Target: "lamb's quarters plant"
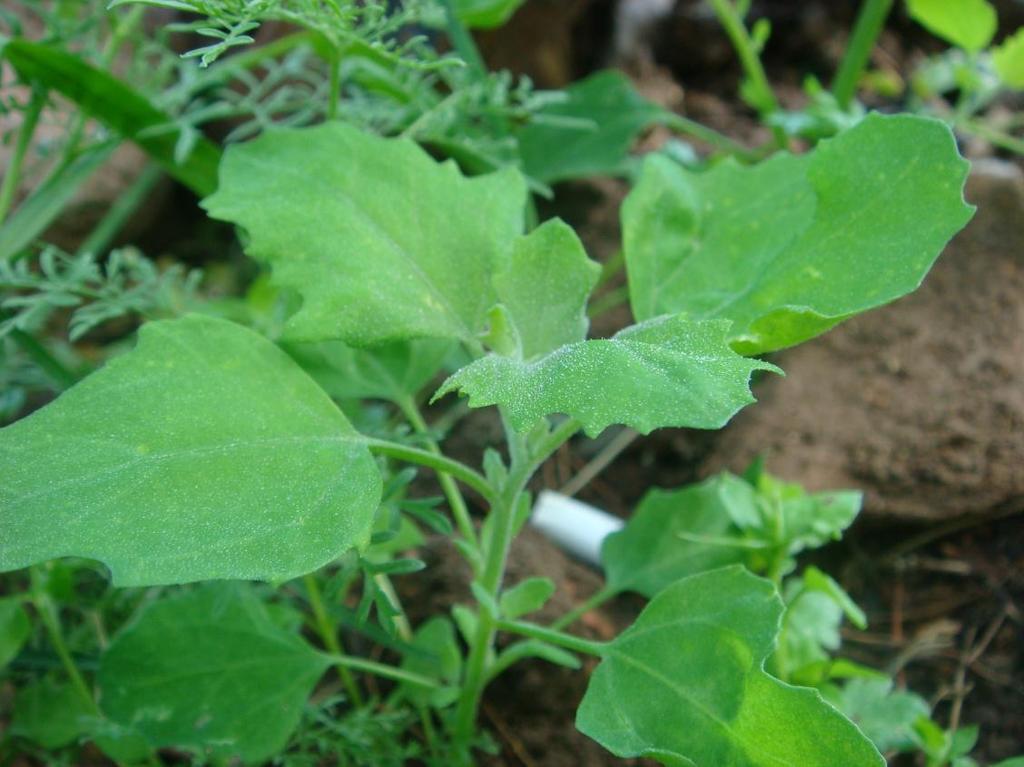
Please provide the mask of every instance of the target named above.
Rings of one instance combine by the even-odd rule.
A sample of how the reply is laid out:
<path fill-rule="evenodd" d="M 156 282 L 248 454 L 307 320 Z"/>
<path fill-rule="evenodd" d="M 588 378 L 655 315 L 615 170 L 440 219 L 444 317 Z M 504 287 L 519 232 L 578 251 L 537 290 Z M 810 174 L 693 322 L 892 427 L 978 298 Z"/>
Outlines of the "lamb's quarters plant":
<path fill-rule="evenodd" d="M 649 497 L 627 528 L 604 546 L 609 583 L 589 605 L 631 589 L 653 599 L 634 627 L 606 645 L 565 634 L 578 609 L 548 628 L 520 621 L 553 593 L 543 578 L 504 587 L 508 547 L 529 514 L 528 480 L 546 458 L 581 429 L 594 436 L 616 422 L 645 432 L 664 425 L 720 426 L 749 401 L 751 373 L 776 367 L 748 355 L 798 342 L 914 288 L 948 239 L 971 215 L 961 196 L 966 168 L 945 125 L 922 118 L 873 116 L 802 157 L 781 154 L 749 169 L 726 163 L 702 175 L 653 159 L 624 210 L 628 273 L 637 323 L 609 338 L 587 339 L 586 308 L 599 274 L 571 228 L 556 220 L 526 231 L 526 183 L 514 169 L 467 179 L 452 162 L 437 162 L 409 139 L 384 139 L 340 123 L 271 132 L 225 153 L 217 192 L 204 203 L 210 213 L 245 228 L 249 254 L 268 265 L 282 305 L 298 307 L 283 324 L 280 347 L 257 331 L 215 316 L 197 314 L 143 325 L 137 346 L 32 415 L 0 432 L 0 566 L 10 570 L 69 554 L 101 560 L 117 585 L 169 584 L 216 578 L 286 579 L 301 575 L 313 627 L 327 651 L 317 652 L 295 633 L 297 614 L 284 603 L 261 601 L 248 585 L 204 586 L 141 606 L 100 657 L 100 707 L 65 650 L 65 669 L 92 723 L 81 732 L 122 727 L 122 739 L 105 736 L 108 753 L 131 740 L 253 762 L 279 750 L 297 724 L 301 702 L 332 663 L 352 707 L 365 700 L 353 671 L 394 679 L 396 696 L 418 711 L 428 749 L 442 764 L 471 765 L 478 710 L 486 683 L 525 656 L 576 667 L 575 652 L 603 657 L 580 713 L 580 728 L 618 754 L 647 754 L 668 764 L 877 765 L 881 758 L 868 739 L 815 692 L 790 685 L 833 682 L 839 621 L 864 619 L 835 582 L 814 568 L 786 580 L 798 552 L 839 536 L 860 507 L 857 493 L 808 494 L 759 470 Z M 453 528 L 435 506 L 403 497 L 411 476 L 393 462 L 419 464 L 437 471 L 456 527 L 455 544 L 471 565 L 473 603 L 412 627 L 389 580 L 424 566 L 399 554 L 418 540 L 417 523 L 449 535 Z M 455 390 L 468 394 L 470 407 L 498 404 L 507 437 L 507 459 L 488 449 L 479 471 L 444 455 L 416 405 L 436 373 L 462 359 L 434 398 Z M 413 434 L 378 425 L 358 411 L 361 434 L 332 400 L 369 397 L 393 401 Z M 401 658 L 396 665 L 356 659 L 337 640 L 339 620 Z M 456 481 L 473 490 L 489 509 L 478 531 Z M 315 570 L 330 563 L 333 602 L 326 606 Z M 9 643 L 17 652 L 20 618 L 14 608 L 4 611 Z M 354 612 L 338 606 L 361 578 L 363 597 Z M 498 632 L 524 636 L 498 653 Z M 60 622 L 50 619 L 47 634 L 61 648 Z M 37 585 L 30 600 L 45 607 L 49 598 Z"/>

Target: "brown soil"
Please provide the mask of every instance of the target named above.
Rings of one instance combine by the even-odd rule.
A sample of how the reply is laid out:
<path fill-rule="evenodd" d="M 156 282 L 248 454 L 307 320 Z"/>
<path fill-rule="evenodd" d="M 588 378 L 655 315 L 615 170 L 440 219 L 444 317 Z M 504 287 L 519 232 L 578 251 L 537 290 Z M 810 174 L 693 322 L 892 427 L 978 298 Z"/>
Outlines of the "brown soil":
<path fill-rule="evenodd" d="M 974 220 L 951 244 L 919 291 L 893 305 L 862 315 L 814 341 L 778 355 L 776 361 L 788 375 L 766 380 L 756 389 L 761 403 L 741 413 L 723 433 L 704 470 L 741 469 L 757 454 L 765 454 L 773 471 L 817 489 L 852 487 L 866 491 L 866 513 L 924 520 L 1019 511 L 1024 503 L 1024 300 L 1024 176 L 1015 165 L 990 161 L 976 165 L 967 197 L 979 207 Z"/>

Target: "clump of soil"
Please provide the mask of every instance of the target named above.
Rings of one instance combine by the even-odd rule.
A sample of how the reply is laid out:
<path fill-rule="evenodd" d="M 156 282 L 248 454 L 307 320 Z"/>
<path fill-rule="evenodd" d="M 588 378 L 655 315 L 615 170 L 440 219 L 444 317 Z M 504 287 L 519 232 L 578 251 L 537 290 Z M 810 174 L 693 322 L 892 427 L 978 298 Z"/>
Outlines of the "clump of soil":
<path fill-rule="evenodd" d="M 795 479 L 813 489 L 852 487 L 866 491 L 866 513 L 930 521 L 960 515 L 1012 512 L 1024 505 L 1024 297 L 1024 174 L 1015 165 L 989 160 L 977 164 L 968 186 L 968 199 L 979 207 L 974 220 L 954 239 L 918 292 L 890 306 L 856 318 L 816 340 L 781 354 L 775 360 L 788 375 L 763 381 L 756 391 L 761 402 L 741 413 L 724 432 L 703 472 L 743 468 L 756 454 L 765 453 L 773 473 Z"/>

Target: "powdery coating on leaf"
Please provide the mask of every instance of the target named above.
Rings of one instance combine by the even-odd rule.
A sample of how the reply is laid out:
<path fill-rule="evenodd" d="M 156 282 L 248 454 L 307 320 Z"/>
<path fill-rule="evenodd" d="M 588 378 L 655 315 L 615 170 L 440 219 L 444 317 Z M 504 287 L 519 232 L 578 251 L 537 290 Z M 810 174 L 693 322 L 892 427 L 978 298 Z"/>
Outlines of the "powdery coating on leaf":
<path fill-rule="evenodd" d="M 727 163 L 697 175 L 658 157 L 649 159 L 640 181 L 623 205 L 624 246 L 633 310 L 640 319 L 684 311 L 696 319 L 725 318 L 734 321 L 731 343 L 742 353 L 753 354 L 791 346 L 819 334 L 852 315 L 886 303 L 916 289 L 949 239 L 969 220 L 973 210 L 963 202 L 963 186 L 969 164 L 959 156 L 951 131 L 939 121 L 905 115 L 889 117 L 871 114 L 856 126 L 801 157 L 780 154 L 753 168 Z"/>
<path fill-rule="evenodd" d="M 765 673 L 762 665 L 772 649 L 784 608 L 771 583 L 735 566 L 695 575 L 675 583 L 653 599 L 630 628 L 606 646 L 602 663 L 595 669 L 577 715 L 577 727 L 617 755 L 625 757 L 651 756 L 671 765 L 692 764 L 701 767 L 881 767 L 885 761 L 862 734 L 812 690 L 788 686 Z"/>
<path fill-rule="evenodd" d="M 693 322 L 680 316 L 660 318 L 625 329 L 610 339 L 589 340 L 563 346 L 533 363 L 491 355 L 475 361 L 449 378 L 434 397 L 456 390 L 469 396 L 470 407 L 501 405 L 515 429 L 525 431 L 547 414 L 564 413 L 580 421 L 587 434 L 595 436 L 612 423 L 624 424 L 646 434 L 655 428 L 667 426 L 719 428 L 753 398 L 748 387 L 753 370 L 779 370 L 767 363 L 742 357 L 731 351 L 726 343 L 727 321 Z"/>
<path fill-rule="evenodd" d="M 552 351 L 563 345 L 584 340 L 589 326 L 586 310 L 587 300 L 600 275 L 600 265 L 588 259 L 582 244 L 572 228 L 560 220 L 552 218 L 516 241 L 506 270 L 494 276 L 494 283 L 498 297 L 514 324 L 521 347 L 521 356 L 528 360 Z"/>
<path fill-rule="evenodd" d="M 296 290 L 303 298 L 302 308 L 286 323 L 285 336 L 292 341 L 342 340 L 358 346 L 429 337 L 474 341 L 495 298 L 490 278 L 505 265 L 512 240 L 521 233 L 527 190 L 522 176 L 512 169 L 466 179 L 453 162 L 438 163 L 411 140 L 379 138 L 342 123 L 336 122 L 312 128 L 272 131 L 251 142 L 229 148 L 222 163 L 219 190 L 203 202 L 210 215 L 244 226 L 250 236 L 249 255 L 272 266 L 273 284 Z"/>
<path fill-rule="evenodd" d="M 295 727 L 311 690 L 330 662 L 298 636 L 274 622 L 248 583 L 210 584 L 151 603 L 136 620 L 116 637 L 102 657 L 99 675 L 104 712 L 115 721 L 140 731 L 156 747 L 186 747 L 226 756 L 238 756 L 248 763 L 258 763 L 281 751 Z"/>
<path fill-rule="evenodd" d="M 0 432 L 0 569 L 10 570 L 59 556 L 84 556 L 105 562 L 116 585 L 149 585 L 219 578 L 286 579 L 311 571 L 365 538 L 380 495 L 380 479 L 375 462 L 359 436 L 326 394 L 277 347 L 253 332 L 224 320 L 194 316 L 144 325 L 136 349 L 116 359 L 38 412 Z"/>

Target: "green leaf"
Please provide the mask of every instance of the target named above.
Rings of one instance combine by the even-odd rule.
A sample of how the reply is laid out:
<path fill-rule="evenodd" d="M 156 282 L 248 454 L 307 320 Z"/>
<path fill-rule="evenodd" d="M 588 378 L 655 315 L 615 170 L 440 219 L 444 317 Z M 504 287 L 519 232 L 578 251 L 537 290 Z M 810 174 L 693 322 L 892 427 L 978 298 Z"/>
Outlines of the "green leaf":
<path fill-rule="evenodd" d="M 870 115 L 857 125 L 802 156 L 779 154 L 753 168 L 727 161 L 704 173 L 693 173 L 658 155 L 648 158 L 639 182 L 623 205 L 624 246 L 632 308 L 639 320 L 682 311 L 694 319 L 722 318 L 733 320 L 730 343 L 747 355 L 791 346 L 821 333 L 850 316 L 888 302 L 915 289 L 949 239 L 969 220 L 973 210 L 963 202 L 962 190 L 969 164 L 960 157 L 949 128 L 927 117 Z"/>
<path fill-rule="evenodd" d="M 856 604 L 845 590 L 831 577 L 814 566 L 809 566 L 803 573 L 804 588 L 829 596 L 842 611 L 845 616 L 858 628 L 862 630 L 867 627 L 867 619 L 862 609 Z"/>
<path fill-rule="evenodd" d="M 6 43 L 1 54 L 17 71 L 22 78 L 58 92 L 72 101 L 86 114 L 102 122 L 118 133 L 137 144 L 173 177 L 200 195 L 210 194 L 216 187 L 216 176 L 221 152 L 216 145 L 201 136 L 195 137 L 185 160 L 177 160 L 180 137 L 173 118 L 159 110 L 133 88 L 107 73 L 89 66 L 81 57 L 46 44 L 16 39 Z"/>
<path fill-rule="evenodd" d="M 816 691 L 788 686 L 763 672 L 763 662 L 772 649 L 783 607 L 771 583 L 734 566 L 684 578 L 656 595 L 629 629 L 604 647 L 603 660 L 593 674 L 577 715 L 577 728 L 620 757 L 650 756 L 668 765 L 697 765 L 701 767 L 770 767 L 778 764 L 805 767 L 882 767 L 884 760 L 858 729 L 824 701 Z"/>
<path fill-rule="evenodd" d="M 455 10 L 460 20 L 469 27 L 474 28 L 492 29 L 503 25 L 526 0 L 454 0 Z"/>
<path fill-rule="evenodd" d="M 90 722 L 95 716 L 95 711 L 71 685 L 45 679 L 29 685 L 19 691 L 15 700 L 14 713 L 9 730 L 10 735 L 26 738 L 47 749 L 56 749 L 71 743 L 89 730 Z"/>
<path fill-rule="evenodd" d="M 1004 760 L 992 765 L 992 767 L 1024 767 L 1024 756 L 1019 756 Z"/>
<path fill-rule="evenodd" d="M 279 752 L 298 723 L 305 702 L 314 685 L 331 662 L 329 656 L 318 653 L 302 639 L 277 625 L 251 588 L 239 583 L 220 583 L 166 597 L 147 606 L 133 623 L 118 634 L 102 657 L 99 675 L 104 712 L 113 720 L 138 730 L 156 747 L 176 747 L 208 751 L 221 756 L 237 756 L 248 762 L 259 762 Z"/>
<path fill-rule="evenodd" d="M 650 598 L 681 578 L 745 560 L 746 552 L 741 546 L 725 545 L 737 534 L 727 511 L 728 500 L 725 493 L 729 476 L 723 474 L 679 490 L 653 489 L 646 494 L 622 530 L 607 537 L 602 545 L 601 558 L 608 585 L 615 592 L 634 591 Z"/>
<path fill-rule="evenodd" d="M 542 608 L 555 592 L 555 584 L 550 578 L 542 577 L 531 577 L 502 592 L 500 599 L 500 612 L 503 617 L 512 620 Z"/>
<path fill-rule="evenodd" d="M 417 393 L 433 379 L 452 350 L 451 342 L 430 339 L 398 342 L 369 349 L 357 349 L 338 341 L 285 344 L 284 348 L 327 393 L 338 399 L 383 399 L 395 402 L 407 399 Z"/>
<path fill-rule="evenodd" d="M 841 641 L 839 630 L 843 615 L 842 609 L 830 595 L 810 588 L 796 580 L 788 582 L 786 590 L 786 608 L 776 653 L 772 657 L 772 669 L 777 676 L 792 683 L 814 685 L 827 675 L 830 655 L 840 647 Z"/>
<path fill-rule="evenodd" d="M 493 278 L 497 296 L 514 324 L 522 358 L 529 360 L 552 351 L 563 345 L 585 340 L 589 324 L 586 312 L 587 300 L 600 275 L 601 266 L 587 258 L 582 244 L 571 227 L 558 219 L 548 221 L 515 242 L 507 268 Z"/>
<path fill-rule="evenodd" d="M 681 317 L 664 317 L 627 328 L 610 339 L 589 340 L 566 345 L 531 363 L 489 354 L 462 369 L 449 378 L 434 397 L 458 390 L 469 396 L 470 407 L 501 405 L 514 428 L 526 432 L 544 415 L 562 412 L 580 421 L 587 434 L 595 436 L 611 423 L 625 424 L 644 434 L 662 426 L 685 426 L 697 428 L 720 428 L 741 408 L 754 400 L 749 390 L 749 379 L 755 369 L 778 371 L 773 365 L 737 356 L 726 345 L 727 322 L 693 322 Z"/>
<path fill-rule="evenodd" d="M 854 678 L 848 681 L 842 688 L 826 691 L 827 698 L 841 711 L 858 725 L 863 733 L 883 752 L 913 750 L 917 743 L 914 726 L 922 718 L 927 719 L 930 712 L 928 704 L 918 695 L 903 691 L 894 691 L 891 679 Z"/>
<path fill-rule="evenodd" d="M 950 43 L 973 53 L 982 50 L 990 43 L 997 29 L 997 16 L 994 6 L 987 0 L 907 0 L 907 6 L 910 16 L 934 34 Z"/>
<path fill-rule="evenodd" d="M 992 53 L 993 65 L 1000 78 L 1007 86 L 1017 89 L 1024 89 L 1024 28 L 1021 28 L 995 48 Z"/>
<path fill-rule="evenodd" d="M 565 91 L 566 100 L 553 103 L 541 110 L 517 135 L 524 172 L 530 177 L 546 183 L 597 175 L 622 175 L 626 170 L 630 149 L 637 136 L 648 127 L 665 121 L 667 114 L 665 110 L 641 97 L 624 74 L 613 69 L 597 73 L 575 83 Z"/>
<path fill-rule="evenodd" d="M 417 705 L 431 705 L 438 708 L 445 708 L 456 700 L 459 693 L 458 684 L 462 670 L 462 655 L 456 639 L 454 626 L 450 620 L 442 616 L 437 616 L 427 621 L 417 629 L 413 638 L 411 650 L 403 659 L 401 669 L 437 680 L 445 686 L 428 690 L 418 685 L 407 684 L 403 686 L 406 697 Z"/>
<path fill-rule="evenodd" d="M 135 350 L 114 360 L 44 408 L 0 432 L 0 571 L 64 555 L 103 560 L 117 585 L 163 584 L 214 578 L 287 579 L 313 570 L 366 539 L 382 484 L 374 460 L 356 432 L 327 396 L 278 348 L 251 331 L 224 320 L 193 316 L 144 325 Z"/>
<path fill-rule="evenodd" d="M 0 670 L 19 654 L 18 653 L 31 633 L 31 626 L 27 615 L 22 605 L 22 599 L 15 597 L 0 598 Z"/>
<path fill-rule="evenodd" d="M 522 177 L 512 169 L 476 178 L 464 178 L 453 162 L 437 163 L 411 140 L 378 138 L 338 121 L 313 128 L 275 131 L 228 149 L 222 162 L 219 192 L 203 201 L 211 216 L 237 223 L 250 233 L 249 255 L 272 266 L 275 285 L 296 290 L 303 298 L 302 308 L 285 324 L 285 338 L 297 341 L 342 340 L 357 347 L 429 336 L 474 342 L 495 299 L 490 276 L 504 268 L 513 239 L 522 232 L 526 190 Z"/>

